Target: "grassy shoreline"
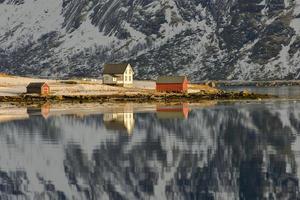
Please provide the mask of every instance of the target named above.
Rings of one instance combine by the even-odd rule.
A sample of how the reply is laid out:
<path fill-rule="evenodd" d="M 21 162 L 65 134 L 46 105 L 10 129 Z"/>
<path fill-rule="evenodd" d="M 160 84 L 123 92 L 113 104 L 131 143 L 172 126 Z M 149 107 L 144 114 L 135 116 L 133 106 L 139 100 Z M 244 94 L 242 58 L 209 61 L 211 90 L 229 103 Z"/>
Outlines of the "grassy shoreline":
<path fill-rule="evenodd" d="M 216 86 L 221 87 L 261 87 L 273 87 L 292 86 L 300 86 L 300 80 L 276 80 L 258 81 L 224 81 L 221 80 L 217 81 L 212 81 L 210 82 L 214 82 Z M 199 82 L 199 84 L 205 84 L 205 82 Z"/>
<path fill-rule="evenodd" d="M 46 96 L 30 95 L 8 96 L 0 96 L 0 102 L 12 103 L 29 104 L 42 104 L 47 102 L 54 103 L 60 103 L 69 102 L 80 103 L 93 102 L 97 103 L 116 102 L 138 102 L 136 103 L 145 102 L 199 102 L 205 100 L 254 100 L 265 99 L 278 98 L 273 95 L 263 94 L 259 94 L 244 92 L 231 92 L 221 91 L 216 93 L 196 93 L 188 94 L 166 93 L 158 93 L 154 94 L 150 93 L 148 94 L 144 93 L 138 94 L 97 95 L 58 95 Z"/>

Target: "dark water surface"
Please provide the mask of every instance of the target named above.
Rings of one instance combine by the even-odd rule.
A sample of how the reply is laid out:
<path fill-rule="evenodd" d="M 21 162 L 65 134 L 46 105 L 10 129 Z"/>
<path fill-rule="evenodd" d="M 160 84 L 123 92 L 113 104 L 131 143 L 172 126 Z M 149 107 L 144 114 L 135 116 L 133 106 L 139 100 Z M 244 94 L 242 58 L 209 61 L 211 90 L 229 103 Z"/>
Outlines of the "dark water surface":
<path fill-rule="evenodd" d="M 27 109 L 16 116 L 1 114 L 0 131 L 0 199 L 165 199 L 252 199 L 299 199 L 300 153 L 300 101 L 271 101 L 265 102 L 210 103 L 203 105 L 155 106 L 152 110 L 136 112 L 127 105 L 124 109 L 101 113 L 73 113 L 66 110 L 59 114 L 52 115 L 48 108 L 40 109 Z"/>
<path fill-rule="evenodd" d="M 229 91 L 241 91 L 248 90 L 246 91 L 262 94 L 267 94 L 276 95 L 280 97 L 291 98 L 296 98 L 300 99 L 300 86 L 296 86 L 283 86 L 265 87 L 247 86 L 230 86 L 222 87 L 220 88 Z"/>

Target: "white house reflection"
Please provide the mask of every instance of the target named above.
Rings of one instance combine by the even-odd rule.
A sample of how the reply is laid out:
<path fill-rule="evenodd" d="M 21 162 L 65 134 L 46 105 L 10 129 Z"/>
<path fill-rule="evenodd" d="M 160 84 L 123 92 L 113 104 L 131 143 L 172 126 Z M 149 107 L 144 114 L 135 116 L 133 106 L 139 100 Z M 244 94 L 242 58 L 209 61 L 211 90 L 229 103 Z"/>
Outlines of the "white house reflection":
<path fill-rule="evenodd" d="M 128 134 L 132 134 L 133 129 L 135 124 L 133 110 L 132 106 L 128 105 L 126 105 L 121 109 L 113 110 L 113 111 L 108 113 L 104 113 L 103 118 L 104 124 L 106 128 L 106 129 L 110 130 L 119 131 L 124 131 L 128 133 Z"/>

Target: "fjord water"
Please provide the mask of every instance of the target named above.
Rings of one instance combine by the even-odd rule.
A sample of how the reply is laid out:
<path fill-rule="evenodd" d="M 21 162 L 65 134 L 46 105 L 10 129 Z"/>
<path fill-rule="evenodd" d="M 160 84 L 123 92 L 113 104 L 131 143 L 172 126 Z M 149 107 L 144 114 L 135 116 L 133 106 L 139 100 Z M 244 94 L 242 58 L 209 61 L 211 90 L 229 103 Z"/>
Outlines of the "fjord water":
<path fill-rule="evenodd" d="M 300 154 L 300 101 L 270 101 L 234 102 L 235 103 L 208 102 L 197 105 L 177 105 L 165 106 L 151 105 L 154 109 L 144 108 L 144 105 L 125 105 L 123 110 L 115 109 L 97 112 L 97 107 L 91 112 L 65 110 L 52 114 L 51 107 L 47 106 L 40 109 L 28 108 L 20 111 L 17 117 L 11 117 L 11 109 L 8 113 L 10 117 L 0 114 L 0 199 L 231 199 L 242 199 L 285 198 L 294 199 L 299 198 Z"/>
<path fill-rule="evenodd" d="M 267 94 L 274 95 L 278 96 L 282 98 L 295 98 L 300 99 L 300 86 L 297 85 L 293 86 L 279 86 L 265 87 L 247 86 L 226 86 L 221 88 L 227 91 L 247 91 L 256 93 L 261 94 Z"/>

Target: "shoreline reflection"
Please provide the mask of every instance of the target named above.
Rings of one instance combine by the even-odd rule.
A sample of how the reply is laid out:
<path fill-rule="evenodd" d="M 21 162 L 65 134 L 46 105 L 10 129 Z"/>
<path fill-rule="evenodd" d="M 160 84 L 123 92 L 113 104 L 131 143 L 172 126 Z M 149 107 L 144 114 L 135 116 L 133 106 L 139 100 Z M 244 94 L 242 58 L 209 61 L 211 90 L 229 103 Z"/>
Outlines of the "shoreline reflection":
<path fill-rule="evenodd" d="M 300 102 L 250 103 L 244 104 L 221 104 L 198 107 L 185 104 L 173 105 L 147 105 L 147 109 L 138 108 L 131 104 L 125 104 L 121 106 L 95 108 L 88 111 L 79 109 L 61 111 L 52 106 L 14 110 L 8 109 L 0 112 L 0 129 L 0 199 L 169 199 L 291 199 L 299 199 L 300 153 Z M 14 113 L 22 117 L 7 122 L 8 116 Z M 122 128 L 109 127 L 110 123 L 116 124 Z M 130 137 L 122 133 L 127 132 Z"/>

